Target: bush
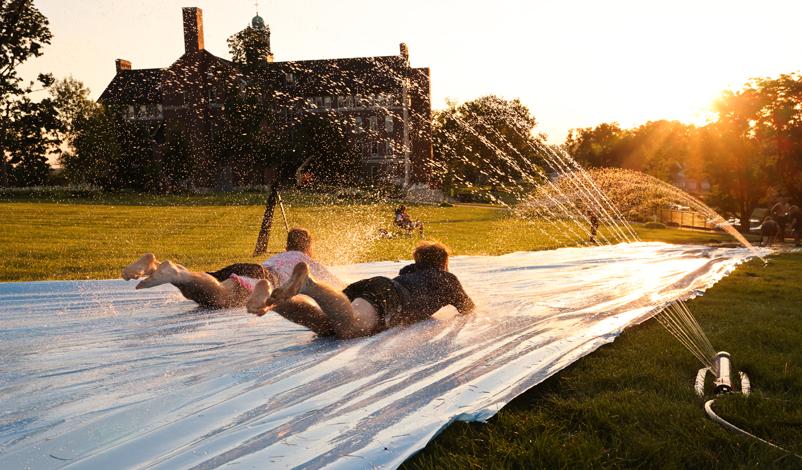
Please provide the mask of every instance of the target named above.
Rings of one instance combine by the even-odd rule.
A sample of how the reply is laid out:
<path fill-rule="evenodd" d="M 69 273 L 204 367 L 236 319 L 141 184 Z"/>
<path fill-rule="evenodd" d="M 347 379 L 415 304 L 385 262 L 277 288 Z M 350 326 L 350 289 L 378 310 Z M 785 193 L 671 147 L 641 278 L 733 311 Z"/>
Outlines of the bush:
<path fill-rule="evenodd" d="M 488 189 L 477 187 L 472 187 L 470 188 L 465 187 L 461 188 L 456 188 L 452 190 L 453 198 L 460 202 L 467 203 L 490 203 L 493 199 Z"/>
<path fill-rule="evenodd" d="M 667 221 L 665 225 L 669 227 L 679 227 L 679 223 L 678 222 L 670 221 L 668 223 Z"/>
<path fill-rule="evenodd" d="M 662 223 L 658 222 L 649 222 L 645 224 L 644 225 L 645 228 L 656 229 L 662 229 L 666 228 L 666 225 Z"/>

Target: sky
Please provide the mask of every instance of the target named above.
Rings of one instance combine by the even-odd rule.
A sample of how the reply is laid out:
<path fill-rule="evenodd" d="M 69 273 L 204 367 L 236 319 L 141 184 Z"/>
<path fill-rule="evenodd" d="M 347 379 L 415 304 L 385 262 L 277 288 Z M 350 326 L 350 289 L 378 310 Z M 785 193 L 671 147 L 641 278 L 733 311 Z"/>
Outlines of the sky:
<path fill-rule="evenodd" d="M 431 67 L 433 108 L 445 108 L 447 100 L 461 102 L 491 93 L 510 99 L 519 98 L 538 120 L 537 131 L 547 133 L 550 142 L 562 143 L 569 129 L 615 121 L 628 128 L 663 117 L 701 125 L 711 117 L 710 105 L 725 89 L 738 89 L 752 77 L 769 77 L 802 70 L 802 1 L 764 1 L 662 0 L 636 1 L 594 0 L 502 0 L 486 1 L 464 0 L 260 0 L 258 10 L 272 30 L 271 43 L 276 61 L 398 54 L 400 41 L 408 43 L 413 67 Z M 72 76 L 87 84 L 96 99 L 115 75 L 114 59 L 129 59 L 135 68 L 167 67 L 183 53 L 181 6 L 197 6 L 203 9 L 206 50 L 229 59 L 226 38 L 248 25 L 256 10 L 253 0 L 35 0 L 35 5 L 48 17 L 54 38 L 41 57 L 23 65 L 23 74 L 30 79 L 40 72 L 52 72 L 58 78 Z"/>

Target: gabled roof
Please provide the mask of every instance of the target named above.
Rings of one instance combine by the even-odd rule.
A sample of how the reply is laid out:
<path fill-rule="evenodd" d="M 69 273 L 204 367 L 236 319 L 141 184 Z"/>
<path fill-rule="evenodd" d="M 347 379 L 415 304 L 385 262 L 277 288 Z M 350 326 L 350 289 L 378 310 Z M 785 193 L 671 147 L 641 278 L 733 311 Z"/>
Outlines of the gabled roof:
<path fill-rule="evenodd" d="M 104 103 L 125 104 L 137 104 L 160 103 L 162 100 L 162 91 L 161 86 L 163 69 L 155 68 L 149 69 L 122 70 L 118 72 L 97 101 Z"/>

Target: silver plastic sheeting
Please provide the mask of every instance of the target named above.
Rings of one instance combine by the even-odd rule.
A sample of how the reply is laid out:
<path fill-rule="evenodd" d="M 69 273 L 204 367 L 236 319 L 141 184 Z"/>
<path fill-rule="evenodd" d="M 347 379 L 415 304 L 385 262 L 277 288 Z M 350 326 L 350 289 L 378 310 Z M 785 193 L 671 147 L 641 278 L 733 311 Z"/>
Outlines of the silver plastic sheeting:
<path fill-rule="evenodd" d="M 259 319 L 240 309 L 207 311 L 184 299 L 170 286 L 138 291 L 124 281 L 0 283 L 0 468 L 212 468 L 236 463 L 235 468 L 395 468 L 454 420 L 485 421 L 510 400 L 619 335 L 624 328 L 643 321 L 672 299 L 690 297 L 711 286 L 749 256 L 746 250 L 640 243 L 605 247 L 515 253 L 497 257 L 475 256 L 454 257 L 450 266 L 479 305 L 476 315 L 458 316 L 452 308 L 443 309 L 432 319 L 407 328 L 395 328 L 374 337 L 344 341 L 322 338 L 271 313 Z M 403 262 L 382 262 L 339 267 L 335 270 L 348 281 L 375 275 L 395 275 Z"/>

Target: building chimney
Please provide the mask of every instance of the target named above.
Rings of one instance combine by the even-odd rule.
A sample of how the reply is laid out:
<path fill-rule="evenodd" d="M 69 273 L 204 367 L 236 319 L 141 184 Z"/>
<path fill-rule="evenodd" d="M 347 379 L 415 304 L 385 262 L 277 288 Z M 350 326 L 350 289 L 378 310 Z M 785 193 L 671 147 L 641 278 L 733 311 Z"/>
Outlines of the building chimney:
<path fill-rule="evenodd" d="M 406 43 L 400 43 L 400 55 L 404 60 L 407 63 L 409 63 L 409 51 L 408 47 Z"/>
<path fill-rule="evenodd" d="M 186 7 L 182 9 L 183 13 L 183 26 L 185 49 L 185 53 L 191 53 L 204 49 L 202 10 L 196 7 Z"/>
<path fill-rule="evenodd" d="M 116 59 L 115 63 L 116 67 L 116 72 L 119 73 L 123 70 L 131 70 L 132 66 L 130 61 L 122 59 Z"/>

